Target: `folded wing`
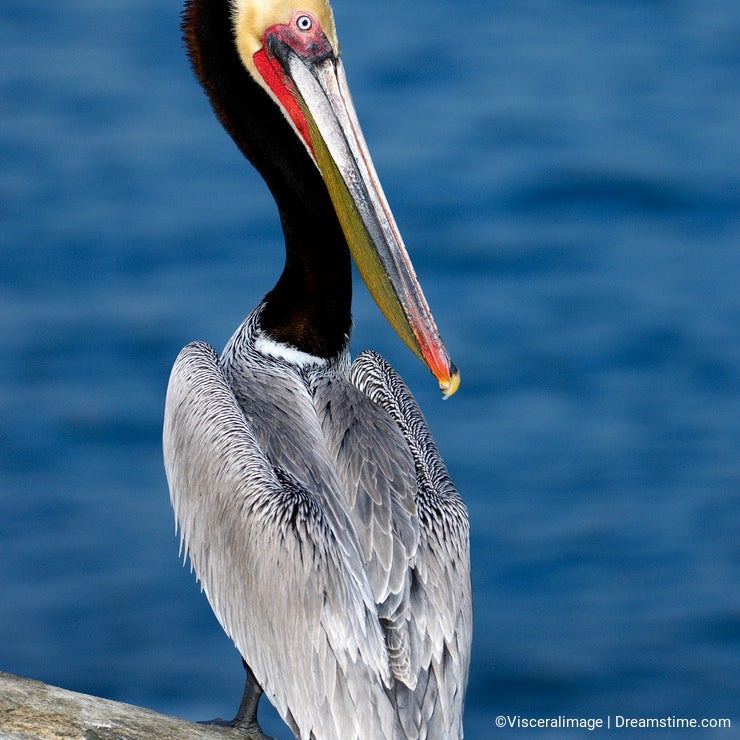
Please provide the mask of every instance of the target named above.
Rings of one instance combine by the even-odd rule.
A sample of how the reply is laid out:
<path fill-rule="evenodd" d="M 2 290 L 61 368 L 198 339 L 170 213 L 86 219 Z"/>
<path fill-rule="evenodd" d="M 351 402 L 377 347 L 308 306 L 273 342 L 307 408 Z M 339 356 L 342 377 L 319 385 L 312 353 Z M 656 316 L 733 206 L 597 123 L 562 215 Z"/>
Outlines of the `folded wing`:
<path fill-rule="evenodd" d="M 182 350 L 173 368 L 167 395 L 164 434 L 165 465 L 182 544 L 220 623 L 235 643 L 280 714 L 303 737 L 372 738 L 380 727 L 385 738 L 397 733 L 395 710 L 389 697 L 391 678 L 386 647 L 372 593 L 359 560 L 347 555 L 315 495 L 287 471 L 274 467 L 261 449 L 225 377 L 215 350 L 205 343 L 192 343 Z"/>

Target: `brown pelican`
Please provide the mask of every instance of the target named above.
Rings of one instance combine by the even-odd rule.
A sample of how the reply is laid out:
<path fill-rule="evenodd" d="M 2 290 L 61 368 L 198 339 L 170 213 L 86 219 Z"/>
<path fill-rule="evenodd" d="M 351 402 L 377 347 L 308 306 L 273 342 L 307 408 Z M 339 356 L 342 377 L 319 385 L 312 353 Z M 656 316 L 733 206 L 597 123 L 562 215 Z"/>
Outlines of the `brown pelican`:
<path fill-rule="evenodd" d="M 276 200 L 285 237 L 286 265 L 276 285 L 238 328 L 221 355 L 202 341 L 187 345 L 175 361 L 167 393 L 163 441 L 166 472 L 182 545 L 219 621 L 242 655 L 248 678 L 236 725 L 261 738 L 255 712 L 263 690 L 298 738 L 310 739 L 462 738 L 462 715 L 470 655 L 471 623 L 468 517 L 413 396 L 395 371 L 378 355 L 368 350 L 349 362 L 351 253 L 373 297 L 396 332 L 437 378 L 445 396 L 455 392 L 460 378 L 440 338 L 371 162 L 350 98 L 331 9 L 325 0 L 188 0 L 182 26 L 193 67 L 225 129 L 264 178 Z"/>

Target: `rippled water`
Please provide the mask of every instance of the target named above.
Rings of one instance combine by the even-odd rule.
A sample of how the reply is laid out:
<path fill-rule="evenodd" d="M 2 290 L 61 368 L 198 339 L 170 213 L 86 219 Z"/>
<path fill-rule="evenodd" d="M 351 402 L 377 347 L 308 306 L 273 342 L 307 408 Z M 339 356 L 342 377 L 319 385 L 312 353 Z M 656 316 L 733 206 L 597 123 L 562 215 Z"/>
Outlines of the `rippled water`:
<path fill-rule="evenodd" d="M 396 339 L 358 283 L 354 347 L 374 346 L 402 372 L 415 391 L 471 513 L 476 634 L 466 714 L 467 738 L 489 738 L 497 714 L 631 715 L 739 717 L 740 675 L 740 21 L 735 2 L 468 1 L 415 3 L 334 0 L 353 95 L 377 167 L 464 385 L 455 399 L 440 403 L 433 380 Z M 169 368 L 181 345 L 200 337 L 219 347 L 275 279 L 281 265 L 281 239 L 271 198 L 215 121 L 186 63 L 178 32 L 179 1 L 3 0 L 0 17 L 0 510 L 0 669 L 194 719 L 233 714 L 241 693 L 241 664 L 179 557 L 161 462 L 161 414 Z M 265 712 L 266 729 L 286 739 L 273 713 Z"/>

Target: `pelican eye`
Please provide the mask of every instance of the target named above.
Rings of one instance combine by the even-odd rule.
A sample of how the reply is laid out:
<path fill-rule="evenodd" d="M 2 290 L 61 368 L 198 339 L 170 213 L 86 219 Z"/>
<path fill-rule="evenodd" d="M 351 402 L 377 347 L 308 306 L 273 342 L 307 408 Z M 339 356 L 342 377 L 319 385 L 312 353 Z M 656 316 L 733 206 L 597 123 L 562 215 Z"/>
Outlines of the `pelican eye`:
<path fill-rule="evenodd" d="M 296 20 L 296 25 L 299 30 L 304 32 L 310 30 L 313 24 L 311 17 L 307 15 L 300 15 Z"/>

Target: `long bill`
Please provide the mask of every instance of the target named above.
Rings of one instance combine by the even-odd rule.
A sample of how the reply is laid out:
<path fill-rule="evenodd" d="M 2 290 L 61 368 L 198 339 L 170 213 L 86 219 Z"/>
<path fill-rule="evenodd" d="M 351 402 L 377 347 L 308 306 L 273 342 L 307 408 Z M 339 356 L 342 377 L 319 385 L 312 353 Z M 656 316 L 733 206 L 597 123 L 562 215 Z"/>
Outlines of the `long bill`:
<path fill-rule="evenodd" d="M 290 83 L 289 90 L 304 119 L 296 127 L 306 141 L 326 184 L 351 252 L 363 279 L 373 298 L 394 330 L 404 342 L 427 366 L 437 379 L 445 397 L 452 395 L 459 387 L 459 374 L 442 341 L 378 178 L 359 124 L 340 59 L 332 54 L 313 59 L 300 56 L 286 45 L 278 43 L 272 49 Z"/>

